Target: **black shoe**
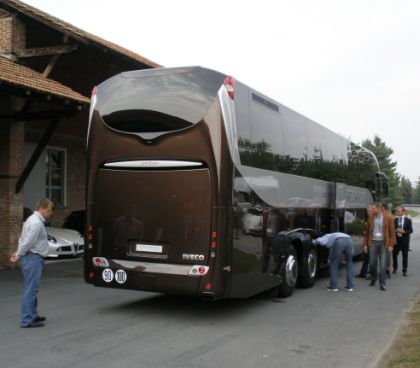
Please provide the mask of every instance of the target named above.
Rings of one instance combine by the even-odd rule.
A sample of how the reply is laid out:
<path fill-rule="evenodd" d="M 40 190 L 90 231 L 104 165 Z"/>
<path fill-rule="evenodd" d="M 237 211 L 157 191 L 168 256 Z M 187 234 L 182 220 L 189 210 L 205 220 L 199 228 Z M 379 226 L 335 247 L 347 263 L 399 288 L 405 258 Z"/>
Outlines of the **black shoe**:
<path fill-rule="evenodd" d="M 405 272 L 403 272 L 403 276 L 406 277 L 407 275 L 407 273 Z"/>
<path fill-rule="evenodd" d="M 23 326 L 20 327 L 25 328 L 31 328 L 44 327 L 44 324 L 40 322 L 38 322 L 32 321 L 29 325 Z"/>
<path fill-rule="evenodd" d="M 357 278 L 366 278 L 366 275 L 360 274 L 356 275 Z"/>
<path fill-rule="evenodd" d="M 42 316 L 37 316 L 34 320 L 34 322 L 42 322 L 46 321 L 46 317 Z"/>
<path fill-rule="evenodd" d="M 386 291 L 386 287 L 382 285 L 380 286 L 380 290 L 385 291 Z"/>
<path fill-rule="evenodd" d="M 394 269 L 392 272 L 394 274 L 398 273 L 396 272 L 398 271 Z"/>
<path fill-rule="evenodd" d="M 371 280 L 370 284 L 368 285 L 371 286 L 375 286 L 376 282 L 375 280 Z"/>

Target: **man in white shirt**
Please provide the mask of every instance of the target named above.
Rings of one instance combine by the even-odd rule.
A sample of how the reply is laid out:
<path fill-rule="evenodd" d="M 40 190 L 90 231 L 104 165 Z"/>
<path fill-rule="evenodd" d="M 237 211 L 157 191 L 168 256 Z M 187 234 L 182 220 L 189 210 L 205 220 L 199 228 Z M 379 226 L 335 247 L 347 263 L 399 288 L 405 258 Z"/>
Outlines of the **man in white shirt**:
<path fill-rule="evenodd" d="M 37 296 L 43 268 L 44 260 L 48 253 L 48 237 L 44 222 L 53 215 L 54 203 L 48 199 L 44 198 L 38 201 L 35 211 L 24 223 L 17 251 L 9 258 L 12 263 L 19 261 L 24 278 L 24 289 L 21 308 L 21 328 L 36 327 L 44 327 L 43 321 L 47 319 L 38 315 L 37 308 Z"/>
<path fill-rule="evenodd" d="M 328 291 L 338 291 L 338 270 L 339 262 L 343 253 L 346 255 L 346 285 L 345 290 L 351 292 L 354 290 L 353 260 L 354 249 L 351 237 L 347 234 L 339 232 L 335 232 L 323 236 L 313 240 L 313 244 L 324 246 L 330 250 L 329 255 L 330 284 L 327 288 Z"/>

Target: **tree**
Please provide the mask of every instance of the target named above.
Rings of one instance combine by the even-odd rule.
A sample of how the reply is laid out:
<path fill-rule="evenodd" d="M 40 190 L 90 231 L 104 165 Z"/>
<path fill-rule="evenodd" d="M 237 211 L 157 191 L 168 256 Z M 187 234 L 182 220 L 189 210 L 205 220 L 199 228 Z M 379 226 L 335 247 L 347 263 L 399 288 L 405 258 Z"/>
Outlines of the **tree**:
<path fill-rule="evenodd" d="M 413 203 L 418 204 L 420 204 L 420 177 L 417 179 L 419 179 L 416 183 L 416 187 L 413 192 Z"/>
<path fill-rule="evenodd" d="M 412 203 L 413 198 L 413 190 L 412 185 L 410 180 L 404 176 L 402 176 L 400 182 L 400 191 L 402 198 L 403 203 Z"/>
<path fill-rule="evenodd" d="M 391 156 L 394 151 L 383 142 L 379 136 L 375 134 L 373 141 L 369 139 L 364 140 L 362 143 L 363 146 L 373 152 L 376 156 L 378 160 L 381 171 L 385 173 L 388 177 L 389 189 L 389 196 L 387 200 L 395 205 L 396 204 L 402 204 L 402 198 L 399 185 L 400 179 L 400 175 L 396 171 L 397 162 L 391 160 Z"/>

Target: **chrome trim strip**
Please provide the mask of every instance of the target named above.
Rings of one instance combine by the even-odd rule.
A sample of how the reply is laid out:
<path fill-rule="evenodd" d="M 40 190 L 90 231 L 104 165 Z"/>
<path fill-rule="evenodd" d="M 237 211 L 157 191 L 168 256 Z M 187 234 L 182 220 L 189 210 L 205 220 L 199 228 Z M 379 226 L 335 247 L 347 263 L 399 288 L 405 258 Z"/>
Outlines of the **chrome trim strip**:
<path fill-rule="evenodd" d="M 110 168 L 174 168 L 195 167 L 201 167 L 204 165 L 200 162 L 193 161 L 171 160 L 134 160 L 130 161 L 122 161 L 105 163 L 104 166 Z"/>
<path fill-rule="evenodd" d="M 112 259 L 109 264 L 114 268 L 121 268 L 127 270 L 132 270 L 140 272 L 156 273 L 163 274 L 183 275 L 188 276 L 191 268 L 194 266 L 192 265 L 180 265 L 164 263 L 155 263 L 143 262 L 120 260 Z"/>
<path fill-rule="evenodd" d="M 236 127 L 236 121 L 235 106 L 234 101 L 228 96 L 225 85 L 219 89 L 218 94 L 220 104 L 228 142 L 230 154 L 232 159 L 233 163 L 240 165 L 241 163 L 239 152 L 238 141 L 239 138 Z"/>

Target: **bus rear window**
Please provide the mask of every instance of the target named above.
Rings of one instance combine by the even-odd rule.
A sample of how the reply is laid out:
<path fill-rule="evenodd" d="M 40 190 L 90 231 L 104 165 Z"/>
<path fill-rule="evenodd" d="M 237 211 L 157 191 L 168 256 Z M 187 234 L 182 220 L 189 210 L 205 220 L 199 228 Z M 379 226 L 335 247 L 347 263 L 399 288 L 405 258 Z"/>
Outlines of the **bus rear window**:
<path fill-rule="evenodd" d="M 217 72 L 196 67 L 175 69 L 163 72 L 158 69 L 146 70 L 123 73 L 109 80 L 98 86 L 96 108 L 107 126 L 113 129 L 124 132 L 137 134 L 149 138 L 168 132 L 178 131 L 192 126 L 202 120 L 208 110 L 224 80 L 224 75 Z"/>

